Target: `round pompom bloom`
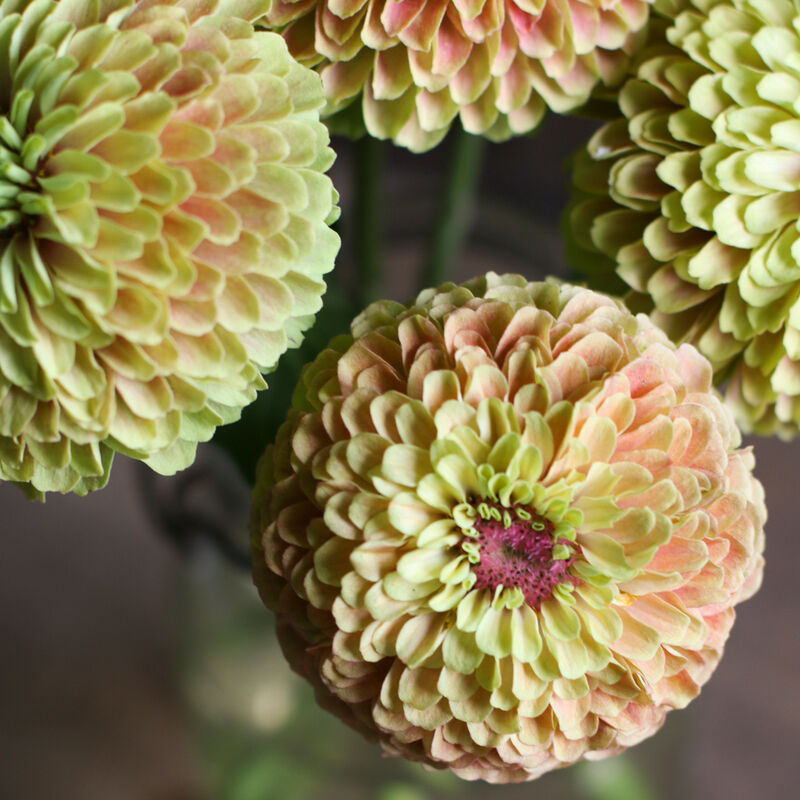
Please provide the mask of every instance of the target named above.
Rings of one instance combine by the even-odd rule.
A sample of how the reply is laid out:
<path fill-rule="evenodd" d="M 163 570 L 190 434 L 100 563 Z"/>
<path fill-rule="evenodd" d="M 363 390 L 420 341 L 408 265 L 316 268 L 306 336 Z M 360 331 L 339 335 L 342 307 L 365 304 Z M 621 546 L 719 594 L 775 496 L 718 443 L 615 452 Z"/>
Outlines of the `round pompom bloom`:
<path fill-rule="evenodd" d="M 687 705 L 715 668 L 734 618 L 734 605 L 754 593 L 761 579 L 765 506 L 749 449 L 743 450 L 731 414 L 711 388 L 711 366 L 690 344 L 677 348 L 644 316 L 634 317 L 617 302 L 589 290 L 491 274 L 467 284 L 425 291 L 409 307 L 387 302 L 372 304 L 352 325 L 352 336 L 337 339 L 303 372 L 289 417 L 260 464 L 251 525 L 255 581 L 267 606 L 277 612 L 279 636 L 290 663 L 317 688 L 319 701 L 394 754 L 493 782 L 522 781 L 581 759 L 609 756 L 657 731 L 668 710 Z"/>
<path fill-rule="evenodd" d="M 603 252 L 612 262 L 584 252 L 575 265 L 595 274 L 614 270 L 634 291 L 648 296 L 655 308 L 654 320 L 677 341 L 691 341 L 709 358 L 719 379 L 728 379 L 727 395 L 743 429 L 794 437 L 800 425 L 800 155 L 800 82 L 796 63 L 800 57 L 800 13 L 790 0 L 698 1 L 676 17 L 663 35 L 644 51 L 635 73 L 622 90 L 619 104 L 625 116 L 601 128 L 575 163 L 574 180 L 580 194 L 569 223 L 578 250 Z"/>
<path fill-rule="evenodd" d="M 270 370 L 286 347 L 296 345 L 321 304 L 322 275 L 332 267 L 339 240 L 325 222 L 334 214 L 335 193 L 325 171 L 334 159 L 318 116 L 323 101 L 319 76 L 292 60 L 281 37 L 252 29 L 270 0 L 151 0 L 59 0 L 2 0 L 0 14 L 0 477 L 25 484 L 30 491 L 89 491 L 105 484 L 114 450 L 145 461 L 165 474 L 190 464 L 198 441 L 208 440 L 217 425 L 234 420 L 265 384 L 260 372 Z"/>
<path fill-rule="evenodd" d="M 367 130 L 373 137 L 390 138 L 414 151 L 428 150 L 441 140 L 458 114 L 466 131 L 499 140 L 534 130 L 548 107 L 563 113 L 584 104 L 598 81 L 610 86 L 623 77 L 629 53 L 635 48 L 648 17 L 649 0 L 405 0 L 278 0 L 263 22 L 269 27 L 281 31 L 298 60 L 321 71 L 327 103 L 325 115 L 341 111 L 357 101 L 361 106 L 330 120 L 333 131 Z"/>

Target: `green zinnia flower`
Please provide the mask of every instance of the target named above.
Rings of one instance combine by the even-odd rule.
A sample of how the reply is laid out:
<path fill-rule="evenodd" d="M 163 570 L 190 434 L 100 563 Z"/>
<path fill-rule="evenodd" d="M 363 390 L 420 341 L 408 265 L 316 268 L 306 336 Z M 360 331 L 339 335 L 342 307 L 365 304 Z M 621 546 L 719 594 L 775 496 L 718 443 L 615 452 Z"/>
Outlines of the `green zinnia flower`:
<path fill-rule="evenodd" d="M 191 463 L 197 442 L 209 439 L 217 425 L 233 420 L 265 384 L 261 376 L 288 346 L 296 345 L 318 307 L 339 241 L 325 223 L 334 213 L 335 192 L 324 172 L 333 161 L 326 130 L 317 117 L 322 98 L 320 78 L 291 59 L 280 36 L 253 31 L 252 21 L 268 10 L 269 0 L 219 2 L 104 0 L 4 0 L 0 5 L 0 478 L 25 484 L 35 492 L 68 491 L 83 493 L 105 484 L 114 451 L 145 460 L 155 469 L 169 474 Z"/>
<path fill-rule="evenodd" d="M 580 195 L 570 214 L 577 266 L 592 274 L 616 274 L 655 308 L 653 319 L 677 341 L 691 341 L 712 361 L 718 379 L 727 381 L 727 396 L 745 430 L 794 437 L 800 424 L 800 144 L 800 12 L 790 0 L 696 0 L 677 4 L 685 9 L 669 22 L 654 23 L 653 42 L 641 56 L 619 99 L 624 117 L 601 128 L 575 163 L 574 180 Z M 612 259 L 598 258 L 598 250 Z"/>

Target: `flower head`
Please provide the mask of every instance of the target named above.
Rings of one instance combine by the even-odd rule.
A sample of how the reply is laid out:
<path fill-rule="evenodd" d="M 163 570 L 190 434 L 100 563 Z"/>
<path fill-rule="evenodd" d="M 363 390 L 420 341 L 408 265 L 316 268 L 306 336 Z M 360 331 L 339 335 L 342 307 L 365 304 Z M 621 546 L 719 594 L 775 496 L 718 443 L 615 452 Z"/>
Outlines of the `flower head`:
<path fill-rule="evenodd" d="M 467 131 L 500 140 L 535 129 L 547 107 L 564 112 L 584 104 L 597 82 L 612 84 L 623 75 L 627 57 L 648 17 L 648 0 L 448 0 L 279 0 L 265 18 L 265 24 L 284 34 L 291 52 L 303 63 L 317 68 L 322 76 L 327 103 L 325 114 L 334 114 L 358 102 L 362 109 L 356 113 L 372 136 L 391 139 L 415 151 L 431 148 L 444 136 L 457 114 Z M 352 113 L 344 112 L 329 120 L 335 130 L 352 131 Z"/>
<path fill-rule="evenodd" d="M 727 395 L 743 428 L 793 437 L 800 426 L 800 227 L 800 163 L 797 132 L 800 127 L 797 61 L 800 56 L 800 16 L 792 2 L 695 0 L 667 26 L 660 21 L 660 33 L 641 56 L 633 75 L 620 92 L 620 107 L 625 117 L 606 125 L 593 137 L 586 152 L 576 160 L 574 179 L 580 194 L 572 213 L 572 229 L 578 250 L 600 251 L 612 259 L 606 263 L 592 254 L 579 259 L 591 273 L 615 271 L 636 292 L 649 296 L 655 308 L 654 320 L 674 338 L 692 342 L 710 359 L 719 378 L 728 380 Z"/>
<path fill-rule="evenodd" d="M 315 685 L 320 702 L 393 753 L 491 782 L 522 781 L 585 756 L 597 758 L 615 753 L 658 730 L 668 710 L 687 705 L 714 670 L 734 618 L 733 605 L 755 592 L 761 577 L 765 510 L 750 451 L 742 449 L 730 414 L 710 387 L 710 364 L 689 344 L 676 348 L 644 316 L 634 317 L 613 300 L 588 290 L 491 274 L 466 284 L 425 291 L 409 306 L 385 302 L 372 305 L 352 324 L 352 336 L 339 338 L 303 372 L 289 417 L 259 466 L 252 518 L 254 577 L 264 600 L 276 612 L 282 645 L 293 667 Z"/>
<path fill-rule="evenodd" d="M 129 0 L 4 0 L 0 6 L 0 445 L 0 476 L 40 491 L 87 491 L 105 484 L 114 450 L 143 459 L 160 471 L 171 472 L 190 464 L 197 442 L 208 439 L 218 424 L 233 420 L 264 384 L 262 376 L 310 323 L 325 288 L 321 276 L 331 268 L 338 240 L 326 225 L 336 196 L 324 172 L 334 158 L 317 111 L 323 100 L 318 76 L 293 61 L 279 35 L 253 31 L 252 21 L 264 13 L 269 1 Z"/>

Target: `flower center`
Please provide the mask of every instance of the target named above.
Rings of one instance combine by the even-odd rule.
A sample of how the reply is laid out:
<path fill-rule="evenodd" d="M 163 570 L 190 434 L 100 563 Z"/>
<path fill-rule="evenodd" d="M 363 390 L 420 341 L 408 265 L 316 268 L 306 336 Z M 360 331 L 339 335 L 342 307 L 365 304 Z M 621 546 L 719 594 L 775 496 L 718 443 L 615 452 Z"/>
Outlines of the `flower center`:
<path fill-rule="evenodd" d="M 472 558 L 476 589 L 519 589 L 526 604 L 535 608 L 551 597 L 559 584 L 573 584 L 574 580 L 567 570 L 575 559 L 568 541 L 555 535 L 555 524 L 547 518 L 520 507 L 507 508 L 483 503 L 479 509 L 480 516 L 474 521 L 469 540 L 461 546 Z"/>

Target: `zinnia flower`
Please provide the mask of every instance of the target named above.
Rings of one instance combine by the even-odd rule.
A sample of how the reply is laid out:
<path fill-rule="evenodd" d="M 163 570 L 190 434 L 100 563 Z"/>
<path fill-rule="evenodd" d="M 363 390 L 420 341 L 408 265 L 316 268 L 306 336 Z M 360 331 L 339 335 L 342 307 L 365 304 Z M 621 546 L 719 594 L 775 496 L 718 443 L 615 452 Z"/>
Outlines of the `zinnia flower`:
<path fill-rule="evenodd" d="M 576 164 L 573 178 L 582 195 L 570 214 L 576 249 L 600 250 L 613 260 L 605 262 L 587 253 L 575 265 L 591 273 L 615 271 L 636 292 L 649 296 L 655 308 L 654 320 L 675 339 L 693 342 L 710 360 L 719 379 L 728 381 L 727 395 L 743 428 L 757 432 L 796 436 L 800 422 L 800 274 L 800 107 L 799 103 L 800 15 L 791 1 L 733 0 L 723 3 L 697 1 L 677 17 L 665 33 L 642 56 L 635 73 L 621 91 L 620 106 L 624 116 L 600 129 Z"/>
<path fill-rule="evenodd" d="M 291 52 L 303 63 L 317 68 L 322 76 L 327 103 L 325 114 L 334 114 L 358 101 L 362 111 L 354 110 L 372 136 L 391 139 L 415 151 L 427 150 L 441 140 L 458 114 L 465 130 L 497 140 L 534 130 L 548 106 L 559 113 L 581 106 L 599 81 L 610 85 L 622 77 L 627 60 L 648 17 L 648 0 L 440 0 L 278 0 L 263 22 L 284 34 Z M 354 124 L 352 113 L 345 112 L 329 120 L 335 131 L 351 132 Z"/>
<path fill-rule="evenodd" d="M 317 120 L 322 98 L 319 76 L 294 62 L 279 35 L 253 31 L 252 21 L 264 13 L 269 1 L 113 0 L 4 0 L 0 14 L 0 477 L 25 484 L 34 491 L 87 491 L 105 484 L 114 450 L 147 461 L 155 470 L 170 473 L 191 463 L 197 442 L 209 439 L 217 425 L 234 420 L 264 384 L 260 372 L 271 369 L 287 346 L 296 345 L 321 303 L 322 275 L 331 268 L 339 240 L 326 225 L 336 196 L 324 172 L 333 160 L 325 127 Z"/>
<path fill-rule="evenodd" d="M 424 291 L 414 304 L 375 303 L 303 372 L 289 417 L 260 464 L 252 517 L 254 576 L 264 600 L 277 613 L 279 634 L 288 659 L 316 688 L 321 703 L 381 743 L 387 752 L 451 769 L 462 777 L 499 782 L 525 780 L 584 757 L 601 759 L 656 732 L 670 709 L 683 707 L 694 698 L 717 664 L 734 617 L 734 605 L 756 591 L 761 577 L 765 507 L 749 449 L 743 449 L 730 413 L 711 388 L 711 366 L 691 345 L 676 347 L 644 316 L 634 317 L 617 302 L 589 290 L 491 274 L 467 284 Z"/>

